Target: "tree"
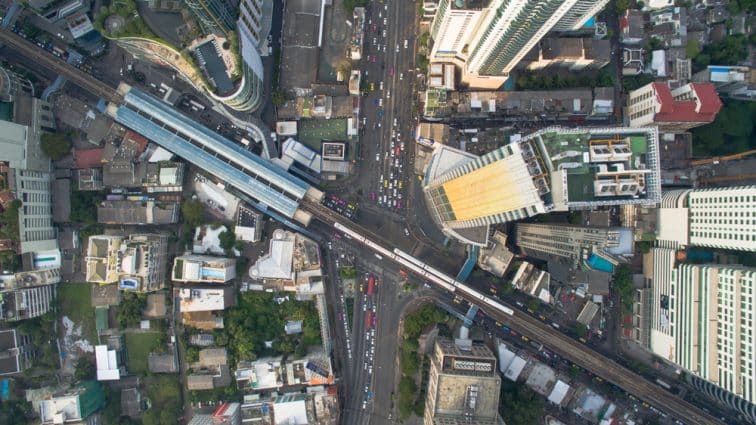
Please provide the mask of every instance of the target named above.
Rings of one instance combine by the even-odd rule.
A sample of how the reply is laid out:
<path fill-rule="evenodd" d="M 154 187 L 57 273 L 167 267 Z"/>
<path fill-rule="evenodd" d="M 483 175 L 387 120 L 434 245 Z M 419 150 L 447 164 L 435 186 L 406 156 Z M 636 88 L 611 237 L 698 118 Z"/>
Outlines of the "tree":
<path fill-rule="evenodd" d="M 686 57 L 690 59 L 695 58 L 700 52 L 700 44 L 698 40 L 694 38 L 690 38 L 687 42 L 686 47 Z"/>
<path fill-rule="evenodd" d="M 44 153 L 53 160 L 55 161 L 59 160 L 67 155 L 71 152 L 72 145 L 69 133 L 43 133 L 41 137 L 41 148 Z"/>
<path fill-rule="evenodd" d="M 528 307 L 530 310 L 537 311 L 540 309 L 541 305 L 540 301 L 539 300 L 535 298 L 531 298 L 528 302 Z"/>
<path fill-rule="evenodd" d="M 236 237 L 233 231 L 227 230 L 229 231 L 224 231 L 219 234 L 220 247 L 226 251 L 233 249 L 236 241 Z"/>
<path fill-rule="evenodd" d="M 756 131 L 756 106 L 753 102 L 731 101 L 725 101 L 723 107 L 717 115 L 715 120 L 710 124 L 692 129 L 694 152 L 695 157 L 706 157 L 733 154 L 756 147 L 756 142 L 753 135 Z"/>
<path fill-rule="evenodd" d="M 81 356 L 77 361 L 75 367 L 75 373 L 74 375 L 77 380 L 90 380 L 95 378 L 96 372 L 96 365 L 87 357 Z"/>
<path fill-rule="evenodd" d="M 632 280 L 632 274 L 629 265 L 623 264 L 616 268 L 613 278 L 613 288 L 626 308 L 631 309 L 634 297 L 634 286 Z"/>
<path fill-rule="evenodd" d="M 347 11 L 352 12 L 355 7 L 364 7 L 368 4 L 368 0 L 343 0 L 344 7 Z"/>
<path fill-rule="evenodd" d="M 181 210 L 185 223 L 191 227 L 196 227 L 201 225 L 203 221 L 204 206 L 199 200 L 193 199 L 189 199 L 191 200 L 184 201 L 181 207 Z"/>
<path fill-rule="evenodd" d="M 544 403 L 541 397 L 525 385 L 506 381 L 502 383 L 499 410 L 502 417 L 508 425 L 528 425 L 538 423 L 544 415 Z"/>
<path fill-rule="evenodd" d="M 128 327 L 136 327 L 142 319 L 142 313 L 146 306 L 146 297 L 142 294 L 138 294 L 130 292 L 124 292 L 121 302 L 118 309 L 117 318 L 120 328 L 124 329 Z"/>
<path fill-rule="evenodd" d="M 271 96 L 271 100 L 275 106 L 279 107 L 283 105 L 284 105 L 287 100 L 287 97 L 284 91 L 280 89 L 276 89 L 272 92 Z"/>
<path fill-rule="evenodd" d="M 97 208 L 105 198 L 105 193 L 98 191 L 85 191 L 73 190 L 70 197 L 71 203 L 70 221 L 74 223 L 81 223 L 90 225 L 94 225 L 97 221 Z"/>

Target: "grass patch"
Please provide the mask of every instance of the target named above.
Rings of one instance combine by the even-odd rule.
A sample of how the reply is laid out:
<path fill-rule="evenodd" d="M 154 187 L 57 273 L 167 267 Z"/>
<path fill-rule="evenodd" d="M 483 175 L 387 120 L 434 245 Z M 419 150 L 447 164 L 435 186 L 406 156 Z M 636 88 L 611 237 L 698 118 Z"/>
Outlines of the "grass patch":
<path fill-rule="evenodd" d="M 148 372 L 148 356 L 151 351 L 154 351 L 155 345 L 159 342 L 160 336 L 157 332 L 151 332 L 147 333 L 129 333 L 125 334 L 125 341 L 128 354 L 128 371 L 132 374 L 146 375 Z"/>
<path fill-rule="evenodd" d="M 57 286 L 58 306 L 61 316 L 66 316 L 78 326 L 81 326 L 82 336 L 92 344 L 97 344 L 98 340 L 95 322 L 95 311 L 91 301 L 91 289 L 92 287 L 90 283 L 64 283 Z"/>
<path fill-rule="evenodd" d="M 152 404 L 152 408 L 148 409 L 144 414 L 142 423 L 146 424 L 151 423 L 175 423 L 177 417 L 181 415 L 180 408 L 181 404 L 180 381 L 175 376 L 169 375 L 153 375 L 145 377 L 143 388 L 146 388 L 146 394 Z"/>

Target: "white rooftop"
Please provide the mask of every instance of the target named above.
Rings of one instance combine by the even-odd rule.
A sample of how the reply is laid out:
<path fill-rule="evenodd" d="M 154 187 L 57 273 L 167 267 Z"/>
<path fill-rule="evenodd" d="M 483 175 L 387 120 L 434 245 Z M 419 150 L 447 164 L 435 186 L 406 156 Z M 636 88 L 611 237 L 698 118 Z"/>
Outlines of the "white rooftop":
<path fill-rule="evenodd" d="M 558 405 L 561 404 L 570 388 L 568 384 L 560 380 L 558 380 L 548 398 L 550 402 Z"/>
<path fill-rule="evenodd" d="M 294 245 L 296 236 L 292 234 L 279 229 L 273 232 L 273 236 L 270 241 L 269 253 L 259 258 L 257 262 L 251 267 L 249 273 L 252 278 L 292 279 Z"/>
<path fill-rule="evenodd" d="M 286 397 L 283 397 L 284 401 L 280 402 L 276 401 L 274 407 L 275 425 L 307 425 L 308 423 L 305 400 L 301 397 L 292 398 Z"/>
<path fill-rule="evenodd" d="M 214 289 L 194 288 L 179 288 L 180 308 L 180 312 L 187 312 L 214 311 L 225 309 L 225 292 L 223 288 Z"/>
<path fill-rule="evenodd" d="M 120 373 L 117 361 L 116 350 L 108 350 L 107 345 L 97 345 L 95 348 L 97 375 L 97 381 L 116 380 L 120 380 Z"/>

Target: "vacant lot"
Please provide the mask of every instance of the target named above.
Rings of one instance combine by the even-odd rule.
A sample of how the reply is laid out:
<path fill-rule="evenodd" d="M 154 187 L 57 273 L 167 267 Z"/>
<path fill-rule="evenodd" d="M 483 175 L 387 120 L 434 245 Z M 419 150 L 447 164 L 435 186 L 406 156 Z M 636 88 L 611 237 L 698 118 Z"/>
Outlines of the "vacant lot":
<path fill-rule="evenodd" d="M 156 332 L 149 332 L 145 333 L 127 333 L 125 337 L 128 359 L 128 365 L 127 369 L 130 374 L 138 375 L 145 375 L 148 371 L 148 356 L 150 352 L 154 350 L 159 338 L 160 334 Z"/>
<path fill-rule="evenodd" d="M 78 326 L 81 326 L 81 335 L 85 339 L 92 345 L 96 345 L 98 341 L 95 324 L 95 317 L 94 308 L 91 303 L 91 283 L 64 283 L 57 286 L 57 293 L 59 310 L 62 316 L 66 316 Z"/>

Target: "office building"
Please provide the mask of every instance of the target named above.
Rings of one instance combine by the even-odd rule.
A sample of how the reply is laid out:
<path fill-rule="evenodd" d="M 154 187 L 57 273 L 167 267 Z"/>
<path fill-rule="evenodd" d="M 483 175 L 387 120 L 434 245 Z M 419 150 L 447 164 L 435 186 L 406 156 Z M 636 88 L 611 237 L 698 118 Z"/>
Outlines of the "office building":
<path fill-rule="evenodd" d="M 238 7 L 238 0 L 184 0 L 184 2 L 191 12 L 196 17 L 205 33 L 212 33 L 227 36 L 234 30 Z"/>
<path fill-rule="evenodd" d="M 675 263 L 679 253 L 671 248 L 653 248 L 648 255 L 652 257 L 652 292 L 650 306 L 650 350 L 657 355 L 683 368 L 692 375 L 694 384 L 703 391 L 736 409 L 752 421 L 756 421 L 756 391 L 754 367 L 756 363 L 756 353 L 754 349 L 756 334 L 752 319 L 756 309 L 756 268 L 728 265 Z"/>
<path fill-rule="evenodd" d="M 666 83 L 651 83 L 629 93 L 627 111 L 631 127 L 641 127 L 651 125 L 657 125 L 660 129 L 670 132 L 683 132 L 692 128 L 713 122 L 722 107 L 722 103 L 713 85 L 709 83 L 690 83 L 672 90 Z"/>
<path fill-rule="evenodd" d="M 4 199 L 17 199 L 21 204 L 18 215 L 18 228 L 17 251 L 21 254 L 31 252 L 57 249 L 56 233 L 53 226 L 52 205 L 52 168 L 50 159 L 41 151 L 40 140 L 43 130 L 51 130 L 55 128 L 50 105 L 46 102 L 28 95 L 25 80 L 14 73 L 0 68 L 0 96 L 12 102 L 9 113 L 11 121 L 0 119 L 0 166 L 0 174 L 6 183 L 5 189 L 0 190 Z M 11 202 L 5 207 L 14 207 Z"/>
<path fill-rule="evenodd" d="M 496 365 L 496 358 L 491 350 L 485 345 L 477 344 L 458 346 L 451 340 L 439 338 L 436 342 L 430 368 L 424 419 L 424 425 L 497 425 L 501 423 L 498 410 L 501 381 Z"/>
<path fill-rule="evenodd" d="M 146 292 L 156 291 L 164 287 L 165 282 L 168 236 L 163 234 L 133 234 L 127 239 L 121 236 L 97 235 L 89 237 L 86 258 L 86 281 L 102 284 L 119 283 L 119 289 Z"/>
<path fill-rule="evenodd" d="M 440 144 L 436 144 L 423 181 L 426 202 L 433 218 L 446 234 L 467 243 L 486 246 L 489 225 L 517 220 L 552 211 L 563 211 L 624 204 L 657 205 L 661 196 L 658 155 L 658 135 L 656 127 L 638 129 L 622 128 L 572 128 L 550 127 L 520 138 L 515 138 L 508 144 L 480 157 Z"/>
<path fill-rule="evenodd" d="M 495 89 L 501 86 L 517 64 L 552 28 L 569 29 L 582 26 L 590 17 L 594 10 L 600 10 L 609 0 L 590 2 L 586 0 L 492 0 L 484 2 L 457 0 L 440 0 L 431 29 L 433 44 L 430 62 L 451 62 L 462 69 L 462 82 L 473 88 Z"/>
<path fill-rule="evenodd" d="M 634 255 L 632 229 L 616 227 L 607 228 L 543 223 L 517 223 L 515 227 L 516 231 L 516 244 L 528 254 L 532 254 L 558 257 L 567 260 L 572 263 L 572 267 L 577 267 L 584 264 L 590 268 L 591 260 L 597 256 L 610 261 L 624 257 L 630 257 Z"/>
<path fill-rule="evenodd" d="M 173 267 L 172 280 L 179 282 L 214 283 L 224 283 L 233 279 L 236 274 L 235 268 L 236 260 L 229 258 L 204 255 L 183 255 L 175 258 Z"/>
<path fill-rule="evenodd" d="M 34 347 L 30 346 L 31 341 L 29 336 L 22 335 L 14 329 L 0 330 L 0 376 L 14 375 L 22 372 L 31 365 L 31 358 Z"/>
<path fill-rule="evenodd" d="M 109 104 L 106 112 L 119 123 L 139 133 L 189 162 L 200 167 L 236 189 L 245 197 L 251 198 L 251 202 L 258 210 L 291 218 L 306 225 L 310 219 L 310 215 L 299 208 L 299 201 L 306 196 L 311 199 L 322 199 L 323 193 L 269 161 L 265 160 L 234 142 L 208 129 L 156 98 L 135 88 L 122 84 L 118 90 L 124 94 L 124 105 Z"/>
<path fill-rule="evenodd" d="M 756 221 L 752 215 L 756 209 L 756 185 L 735 187 L 678 190 L 665 192 L 662 198 L 661 207 L 657 212 L 657 239 L 662 246 L 673 248 L 691 245 L 696 246 L 743 251 L 756 251 Z"/>

